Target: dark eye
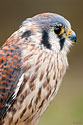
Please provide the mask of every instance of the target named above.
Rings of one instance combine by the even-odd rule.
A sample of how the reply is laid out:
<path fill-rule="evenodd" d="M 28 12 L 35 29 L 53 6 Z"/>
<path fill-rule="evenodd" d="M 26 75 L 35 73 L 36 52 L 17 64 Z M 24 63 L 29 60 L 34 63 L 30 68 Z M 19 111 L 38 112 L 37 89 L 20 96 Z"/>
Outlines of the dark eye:
<path fill-rule="evenodd" d="M 60 34 L 61 30 L 61 27 L 55 27 L 54 31 L 55 33 L 56 34 Z"/>

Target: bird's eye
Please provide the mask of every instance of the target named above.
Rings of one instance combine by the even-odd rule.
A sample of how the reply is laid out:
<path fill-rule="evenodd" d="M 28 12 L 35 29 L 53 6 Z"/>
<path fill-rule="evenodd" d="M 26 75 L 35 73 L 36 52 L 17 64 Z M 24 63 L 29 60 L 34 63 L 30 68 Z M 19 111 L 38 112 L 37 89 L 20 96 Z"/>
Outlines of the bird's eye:
<path fill-rule="evenodd" d="M 55 34 L 59 35 L 60 34 L 64 33 L 64 27 L 55 27 L 54 30 Z"/>
<path fill-rule="evenodd" d="M 56 34 L 60 34 L 61 30 L 61 27 L 55 27 L 54 31 Z"/>

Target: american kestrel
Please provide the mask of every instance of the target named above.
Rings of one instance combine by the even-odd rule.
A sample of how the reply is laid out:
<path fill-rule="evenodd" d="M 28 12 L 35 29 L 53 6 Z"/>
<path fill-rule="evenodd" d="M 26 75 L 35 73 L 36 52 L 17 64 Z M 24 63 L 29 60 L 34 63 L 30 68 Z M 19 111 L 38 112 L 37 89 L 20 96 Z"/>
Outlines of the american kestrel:
<path fill-rule="evenodd" d="M 67 55 L 69 48 L 72 44 L 72 41 L 76 42 L 76 36 L 75 32 L 71 30 L 71 26 L 68 20 L 67 21 L 64 17 L 57 14 L 49 13 L 44 13 L 38 15 L 31 18 L 26 19 L 15 33 L 12 35 L 10 37 L 6 42 L 0 49 L 0 125 L 36 125 L 38 122 L 41 116 L 55 96 L 56 95 L 60 85 L 62 79 L 65 73 L 67 66 L 68 66 Z"/>

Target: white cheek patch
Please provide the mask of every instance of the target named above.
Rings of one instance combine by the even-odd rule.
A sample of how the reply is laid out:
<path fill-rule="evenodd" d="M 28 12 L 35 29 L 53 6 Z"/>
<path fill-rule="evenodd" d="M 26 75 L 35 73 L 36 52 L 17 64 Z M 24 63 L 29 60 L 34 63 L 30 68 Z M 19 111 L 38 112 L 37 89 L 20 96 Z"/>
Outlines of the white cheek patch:
<path fill-rule="evenodd" d="M 61 49 L 60 42 L 60 38 L 57 38 L 59 37 L 55 34 L 54 33 L 52 30 L 50 33 L 49 31 L 49 42 L 51 45 L 52 50 L 56 53 L 59 53 L 60 52 L 66 55 L 69 51 L 70 46 L 72 45 L 72 41 L 70 39 L 66 38 L 65 39 L 64 43 L 62 44 L 64 44 L 62 50 Z"/>
<path fill-rule="evenodd" d="M 49 42 L 51 45 L 52 50 L 56 52 L 57 54 L 60 50 L 60 43 L 59 42 L 60 40 L 57 36 L 52 30 L 50 33 L 49 31 Z"/>
<path fill-rule="evenodd" d="M 67 38 L 66 37 L 64 44 L 64 46 L 61 53 L 65 54 L 66 55 L 69 51 L 69 49 L 72 45 L 72 41 Z"/>

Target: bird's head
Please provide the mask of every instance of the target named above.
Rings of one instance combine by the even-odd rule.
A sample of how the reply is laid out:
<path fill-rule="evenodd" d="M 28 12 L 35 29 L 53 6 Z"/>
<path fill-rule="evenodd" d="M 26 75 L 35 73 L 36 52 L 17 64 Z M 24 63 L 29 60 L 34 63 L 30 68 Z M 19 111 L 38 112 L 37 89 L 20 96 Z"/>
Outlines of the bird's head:
<path fill-rule="evenodd" d="M 49 13 L 42 13 L 44 14 L 40 14 L 31 18 L 26 19 L 23 23 L 20 28 L 20 31 L 23 31 L 22 38 L 26 37 L 26 40 L 30 43 L 35 45 L 41 48 L 41 49 L 45 49 L 44 48 L 50 51 L 56 52 L 57 53 L 61 52 L 65 54 L 68 52 L 69 48 L 72 44 L 73 41 L 76 42 L 76 35 L 75 33 L 71 28 L 70 22 L 64 18 L 64 17 L 57 14 Z"/>

